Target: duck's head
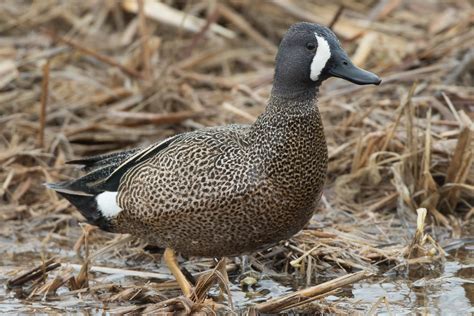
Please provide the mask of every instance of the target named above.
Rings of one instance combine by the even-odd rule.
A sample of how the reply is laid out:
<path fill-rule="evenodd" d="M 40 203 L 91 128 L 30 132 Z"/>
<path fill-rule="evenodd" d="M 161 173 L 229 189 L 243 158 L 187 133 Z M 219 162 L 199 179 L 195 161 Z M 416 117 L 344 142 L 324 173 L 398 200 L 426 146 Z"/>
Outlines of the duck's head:
<path fill-rule="evenodd" d="M 276 63 L 273 93 L 283 95 L 295 95 L 309 90 L 313 90 L 321 84 L 321 82 L 331 77 L 338 77 L 360 85 L 373 84 L 378 85 L 382 81 L 377 75 L 357 67 L 352 63 L 347 54 L 342 48 L 340 43 L 335 34 L 329 28 L 316 24 L 303 22 L 292 25 L 282 40 L 276 58 Z"/>

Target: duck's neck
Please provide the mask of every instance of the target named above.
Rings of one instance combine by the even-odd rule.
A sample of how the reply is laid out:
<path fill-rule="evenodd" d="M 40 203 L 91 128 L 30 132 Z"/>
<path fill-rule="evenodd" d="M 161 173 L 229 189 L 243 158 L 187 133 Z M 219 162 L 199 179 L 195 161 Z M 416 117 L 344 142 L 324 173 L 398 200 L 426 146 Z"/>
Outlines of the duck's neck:
<path fill-rule="evenodd" d="M 317 94 L 314 90 L 307 93 L 291 97 L 276 95 L 271 96 L 265 112 L 260 116 L 252 127 L 250 135 L 251 150 L 249 152 L 251 158 L 264 178 L 270 179 L 272 183 L 285 189 L 288 185 L 292 187 L 292 192 L 300 197 L 315 196 L 320 192 L 325 178 L 327 166 L 327 149 L 322 122 L 319 111 L 316 105 L 316 98 Z"/>
<path fill-rule="evenodd" d="M 269 99 L 268 104 L 265 111 L 262 115 L 275 115 L 280 114 L 284 116 L 289 115 L 305 114 L 310 112 L 317 111 L 316 104 L 319 89 L 309 89 L 304 91 L 289 93 L 280 93 L 275 89 L 273 89 Z"/>
<path fill-rule="evenodd" d="M 266 159 L 272 160 L 287 159 L 291 161 L 292 157 L 302 156 L 306 157 L 315 153 L 326 155 L 327 150 L 322 122 L 319 111 L 316 105 L 317 94 L 317 90 L 308 90 L 304 93 L 290 96 L 274 94 L 271 95 L 265 112 L 258 118 L 251 129 L 251 141 L 258 146 L 262 145 L 262 149 L 255 149 Z"/>

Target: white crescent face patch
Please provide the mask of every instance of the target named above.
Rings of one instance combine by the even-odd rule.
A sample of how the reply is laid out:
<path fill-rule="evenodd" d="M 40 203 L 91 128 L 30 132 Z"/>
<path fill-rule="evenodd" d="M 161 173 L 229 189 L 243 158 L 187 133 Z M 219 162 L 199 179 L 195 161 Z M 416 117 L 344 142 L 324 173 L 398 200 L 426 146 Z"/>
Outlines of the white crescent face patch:
<path fill-rule="evenodd" d="M 330 47 L 328 43 L 325 38 L 320 36 L 316 33 L 314 33 L 318 43 L 318 45 L 316 53 L 312 60 L 311 67 L 310 77 L 312 81 L 317 81 L 320 75 L 331 55 Z"/>

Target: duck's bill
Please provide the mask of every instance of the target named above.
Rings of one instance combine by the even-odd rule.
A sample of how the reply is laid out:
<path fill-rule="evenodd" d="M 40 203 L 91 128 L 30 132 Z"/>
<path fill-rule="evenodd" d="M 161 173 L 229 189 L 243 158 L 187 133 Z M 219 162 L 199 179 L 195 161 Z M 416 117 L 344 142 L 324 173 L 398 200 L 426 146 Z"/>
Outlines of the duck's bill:
<path fill-rule="evenodd" d="M 354 65 L 345 54 L 341 54 L 340 58 L 336 57 L 333 66 L 329 69 L 329 73 L 334 77 L 338 77 L 359 85 L 364 85 L 371 84 L 378 85 L 381 83 L 381 79 L 376 75 L 368 71 L 362 69 Z"/>

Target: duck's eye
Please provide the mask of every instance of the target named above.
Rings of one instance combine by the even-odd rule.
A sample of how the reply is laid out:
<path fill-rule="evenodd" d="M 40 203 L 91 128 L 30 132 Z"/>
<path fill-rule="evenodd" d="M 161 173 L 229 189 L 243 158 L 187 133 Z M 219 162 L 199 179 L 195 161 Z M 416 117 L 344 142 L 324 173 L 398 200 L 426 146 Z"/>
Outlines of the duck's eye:
<path fill-rule="evenodd" d="M 316 48 L 316 47 L 315 43 L 311 42 L 307 42 L 309 43 L 306 43 L 306 49 L 310 51 L 314 51 Z"/>

